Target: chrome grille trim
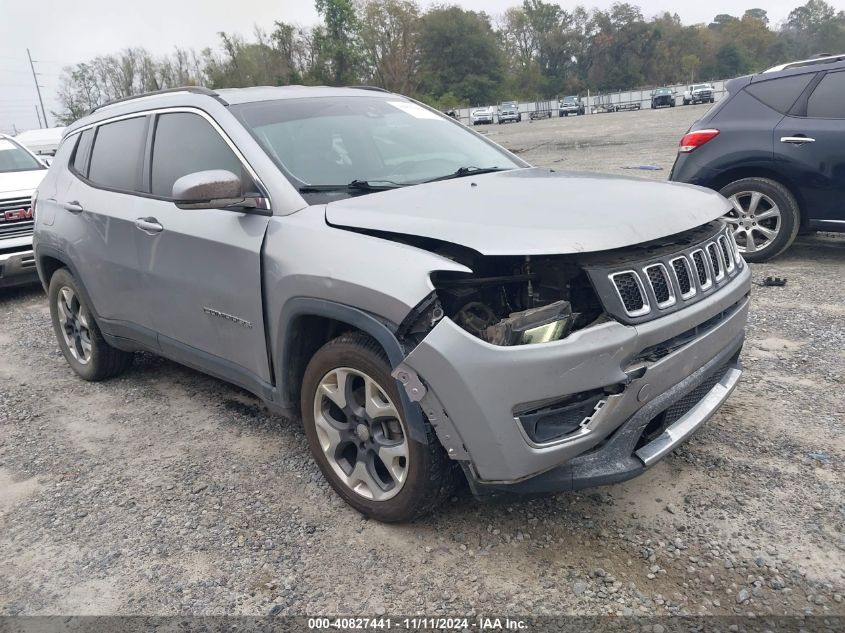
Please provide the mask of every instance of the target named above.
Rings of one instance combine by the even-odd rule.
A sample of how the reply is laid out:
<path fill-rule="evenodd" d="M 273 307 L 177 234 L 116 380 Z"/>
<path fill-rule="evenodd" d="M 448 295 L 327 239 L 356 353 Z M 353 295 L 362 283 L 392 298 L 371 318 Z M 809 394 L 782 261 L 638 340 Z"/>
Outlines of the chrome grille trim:
<path fill-rule="evenodd" d="M 30 207 L 32 198 L 29 196 L 27 197 L 23 197 L 0 200 L 0 212 L 4 212 L 8 210 L 13 210 Z M 0 221 L 2 221 L 1 217 Z"/>
<path fill-rule="evenodd" d="M 671 250 L 664 246 L 663 250 L 639 261 L 626 262 L 620 258 L 607 263 L 598 262 L 594 267 L 587 267 L 586 271 L 597 290 L 607 313 L 624 323 L 635 324 L 673 313 L 699 301 L 733 280 L 744 269 L 744 263 L 732 241 L 730 232 L 724 227 L 720 230 L 714 230 L 707 235 Z"/>
<path fill-rule="evenodd" d="M 706 252 L 710 261 L 711 266 L 714 272 L 716 282 L 719 282 L 724 279 L 726 273 L 725 270 L 725 265 L 722 256 L 720 247 L 714 242 L 711 242 L 706 245 Z"/>
<path fill-rule="evenodd" d="M 626 314 L 631 317 L 636 317 L 643 316 L 649 313 L 651 309 L 645 290 L 643 283 L 638 272 L 630 269 L 612 273 L 609 277 Z M 634 279 L 639 290 L 640 296 L 642 300 L 642 307 L 636 310 L 631 311 L 625 306 L 625 302 L 623 298 L 617 281 L 617 277 L 621 277 L 625 275 L 630 275 Z"/>
<path fill-rule="evenodd" d="M 721 254 L 722 254 L 727 273 L 730 274 L 734 270 L 736 263 L 729 245 L 729 241 L 726 236 L 722 235 L 717 240 L 718 245 L 721 247 Z"/>
<path fill-rule="evenodd" d="M 663 309 L 671 306 L 676 303 L 676 299 L 675 290 L 670 277 L 668 271 L 663 263 L 659 263 L 647 266 L 643 269 L 659 309 Z M 657 288 L 655 286 L 650 271 L 657 270 L 662 277 L 668 293 L 668 298 L 663 301 L 659 300 Z"/>
<path fill-rule="evenodd" d="M 727 234 L 728 241 L 736 263 L 738 268 L 743 268 L 744 261 L 740 253 L 734 236 L 733 231 L 728 231 Z"/>
<path fill-rule="evenodd" d="M 697 293 L 697 287 L 695 275 L 693 271 L 692 265 L 686 256 L 681 256 L 671 259 L 670 263 L 678 288 L 681 293 L 681 299 L 686 300 L 694 297 Z M 685 268 L 690 288 L 685 294 L 682 290 L 680 280 L 678 277 L 677 271 L 675 268 L 675 262 L 680 262 L 683 267 Z"/>
<path fill-rule="evenodd" d="M 705 291 L 712 287 L 713 283 L 713 279 L 710 268 L 708 265 L 708 258 L 703 249 L 697 248 L 689 254 L 692 259 L 693 266 L 696 271 L 696 278 L 701 291 Z M 704 281 L 700 280 L 703 272 Z M 698 259 L 695 255 L 699 255 Z"/>
<path fill-rule="evenodd" d="M 6 221 L 4 215 L 8 211 L 14 211 L 22 209 L 27 209 L 31 207 L 31 197 L 17 197 L 3 200 L 0 200 L 0 240 L 29 236 L 33 234 L 35 221 L 33 219 Z"/>

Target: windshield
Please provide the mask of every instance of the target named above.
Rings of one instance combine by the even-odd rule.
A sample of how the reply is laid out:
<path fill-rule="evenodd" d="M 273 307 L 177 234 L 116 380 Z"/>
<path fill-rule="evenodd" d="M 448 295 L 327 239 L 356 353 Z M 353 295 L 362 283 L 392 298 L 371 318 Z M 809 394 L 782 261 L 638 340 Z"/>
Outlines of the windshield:
<path fill-rule="evenodd" d="M 656 96 L 657 95 L 666 95 L 671 93 L 671 90 L 670 90 L 666 88 L 660 88 L 655 91 Z"/>
<path fill-rule="evenodd" d="M 577 97 L 575 96 L 568 96 L 564 98 L 563 102 L 566 103 L 573 103 L 577 102 Z"/>
<path fill-rule="evenodd" d="M 313 185 L 319 186 L 342 185 L 354 181 L 408 185 L 448 175 L 463 167 L 492 168 L 511 168 L 522 167 L 503 151 L 449 118 L 396 96 L 388 98 L 356 96 L 277 100 L 244 104 L 231 107 L 270 156 L 296 186 Z"/>
<path fill-rule="evenodd" d="M 45 169 L 46 167 L 28 152 L 12 140 L 0 138 L 0 173 L 26 171 Z"/>

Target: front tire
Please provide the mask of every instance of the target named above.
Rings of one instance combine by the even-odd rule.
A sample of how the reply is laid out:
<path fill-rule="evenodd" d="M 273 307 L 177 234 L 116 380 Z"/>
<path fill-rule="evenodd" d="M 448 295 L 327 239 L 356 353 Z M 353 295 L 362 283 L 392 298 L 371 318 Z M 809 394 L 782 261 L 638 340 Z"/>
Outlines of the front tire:
<path fill-rule="evenodd" d="M 132 354 L 114 348 L 105 341 L 89 307 L 80 292 L 78 283 L 68 269 L 62 267 L 51 276 L 48 292 L 51 317 L 55 334 L 61 350 L 68 363 L 75 373 L 86 381 L 100 381 L 120 374 L 131 364 Z"/>
<path fill-rule="evenodd" d="M 456 479 L 456 463 L 449 459 L 429 424 L 425 422 L 425 442 L 420 442 L 411 436 L 398 385 L 391 375 L 386 356 L 380 346 L 364 334 L 345 334 L 329 342 L 317 351 L 307 366 L 302 383 L 301 407 L 306 436 L 312 454 L 324 476 L 335 491 L 351 506 L 366 516 L 385 522 L 409 521 L 429 512 L 443 502 L 453 490 Z"/>
<path fill-rule="evenodd" d="M 734 182 L 721 189 L 720 193 L 732 203 L 733 208 L 724 218 L 732 228 L 738 246 L 745 259 L 751 262 L 760 262 L 767 261 L 779 255 L 789 247 L 795 239 L 800 227 L 800 211 L 796 200 L 789 190 L 781 184 L 773 180 L 765 178 L 746 178 Z"/>

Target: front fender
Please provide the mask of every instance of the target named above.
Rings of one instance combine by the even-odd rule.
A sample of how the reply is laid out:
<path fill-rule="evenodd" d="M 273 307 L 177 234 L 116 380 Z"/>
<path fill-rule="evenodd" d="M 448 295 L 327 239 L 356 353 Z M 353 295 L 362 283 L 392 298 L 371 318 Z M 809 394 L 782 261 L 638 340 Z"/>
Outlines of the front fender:
<path fill-rule="evenodd" d="M 386 353 L 391 369 L 395 369 L 404 359 L 405 351 L 394 335 L 395 326 L 391 328 L 388 324 L 368 313 L 354 307 L 321 299 L 306 297 L 293 297 L 285 303 L 279 322 L 274 358 L 278 360 L 276 367 L 276 379 L 285 400 L 281 405 L 290 408 L 295 405 L 290 398 L 291 391 L 289 378 L 285 375 L 285 369 L 291 366 L 292 342 L 295 333 L 288 326 L 300 316 L 316 316 L 328 318 L 346 324 L 366 333 L 379 343 Z M 411 438 L 422 443 L 427 443 L 426 430 L 420 407 L 410 401 L 402 384 L 397 382 Z"/>

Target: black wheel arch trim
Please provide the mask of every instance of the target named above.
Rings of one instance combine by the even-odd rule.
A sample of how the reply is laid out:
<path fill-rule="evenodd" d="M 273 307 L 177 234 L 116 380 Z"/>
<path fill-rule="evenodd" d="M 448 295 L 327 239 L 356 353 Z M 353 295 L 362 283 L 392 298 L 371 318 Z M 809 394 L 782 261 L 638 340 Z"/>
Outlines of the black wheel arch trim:
<path fill-rule="evenodd" d="M 279 387 L 280 406 L 292 408 L 296 403 L 291 402 L 291 386 L 285 378 L 285 368 L 289 366 L 292 346 L 291 342 L 295 334 L 289 326 L 299 317 L 314 316 L 332 319 L 349 325 L 371 336 L 382 347 L 393 370 L 405 359 L 406 352 L 394 334 L 395 326 L 391 329 L 390 325 L 373 315 L 358 308 L 322 299 L 309 297 L 295 297 L 288 300 L 283 307 L 279 323 L 279 330 L 275 348 L 275 361 L 276 383 Z M 420 407 L 410 401 L 403 386 L 399 385 L 399 391 L 405 413 L 411 439 L 421 443 L 428 443 L 425 424 Z"/>
<path fill-rule="evenodd" d="M 60 262 L 70 271 L 87 306 L 101 330 L 103 330 L 100 317 L 83 281 L 71 259 L 66 253 L 52 246 L 46 245 L 35 245 L 35 261 L 39 279 L 45 292 L 49 292 L 49 280 L 46 276 L 44 268 L 44 259 L 50 258 Z"/>

